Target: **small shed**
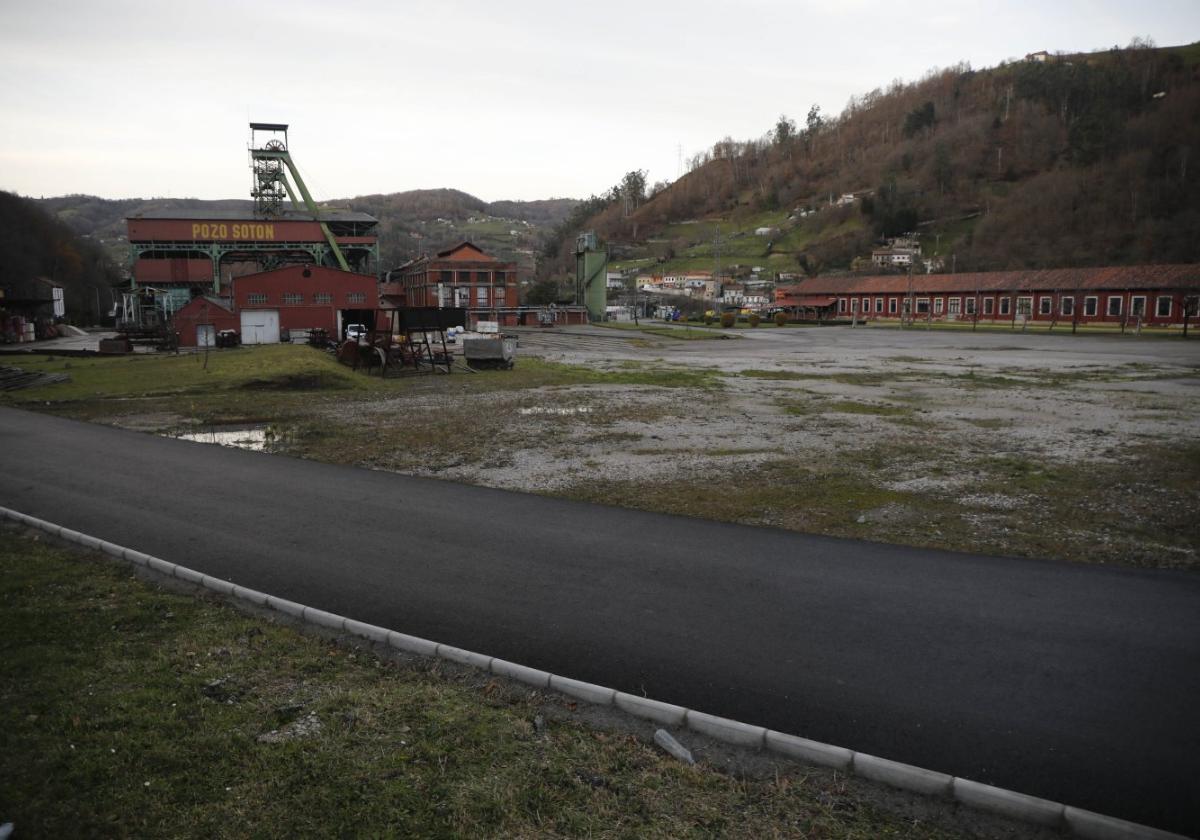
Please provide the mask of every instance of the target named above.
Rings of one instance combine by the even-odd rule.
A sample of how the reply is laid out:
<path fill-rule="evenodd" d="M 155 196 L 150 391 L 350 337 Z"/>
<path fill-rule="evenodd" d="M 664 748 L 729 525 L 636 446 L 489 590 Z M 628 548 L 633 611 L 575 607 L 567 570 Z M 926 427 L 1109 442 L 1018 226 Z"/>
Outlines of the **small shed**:
<path fill-rule="evenodd" d="M 175 329 L 178 333 L 180 346 L 193 347 L 215 346 L 217 333 L 226 330 L 239 330 L 239 319 L 228 298 L 205 295 L 196 297 L 174 314 Z"/>

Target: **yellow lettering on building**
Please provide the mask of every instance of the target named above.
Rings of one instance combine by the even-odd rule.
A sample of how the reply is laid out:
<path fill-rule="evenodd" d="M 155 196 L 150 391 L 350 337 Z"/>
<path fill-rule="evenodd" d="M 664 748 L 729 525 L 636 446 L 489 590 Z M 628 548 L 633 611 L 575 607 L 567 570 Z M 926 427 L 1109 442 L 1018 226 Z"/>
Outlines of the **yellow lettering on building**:
<path fill-rule="evenodd" d="M 194 223 L 191 227 L 191 232 L 193 239 L 243 239 L 274 240 L 274 224 L 240 224 Z"/>

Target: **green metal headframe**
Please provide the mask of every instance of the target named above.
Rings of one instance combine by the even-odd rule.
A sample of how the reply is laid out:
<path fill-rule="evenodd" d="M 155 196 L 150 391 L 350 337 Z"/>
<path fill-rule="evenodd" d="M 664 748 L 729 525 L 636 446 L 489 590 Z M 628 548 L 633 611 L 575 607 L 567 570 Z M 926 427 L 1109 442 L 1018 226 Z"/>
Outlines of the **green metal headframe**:
<path fill-rule="evenodd" d="M 350 271 L 349 265 L 326 222 L 321 219 L 320 212 L 287 149 L 287 124 L 252 123 L 250 125 L 252 135 L 250 152 L 254 183 L 251 193 L 256 203 L 256 213 L 266 217 L 279 216 L 282 211 L 282 202 L 284 193 L 295 207 L 299 204 L 292 186 L 299 192 L 305 206 L 318 223 L 334 257 L 343 271 Z M 266 132 L 275 135 L 260 146 L 256 141 L 258 132 Z M 286 174 L 291 174 L 291 184 Z"/>

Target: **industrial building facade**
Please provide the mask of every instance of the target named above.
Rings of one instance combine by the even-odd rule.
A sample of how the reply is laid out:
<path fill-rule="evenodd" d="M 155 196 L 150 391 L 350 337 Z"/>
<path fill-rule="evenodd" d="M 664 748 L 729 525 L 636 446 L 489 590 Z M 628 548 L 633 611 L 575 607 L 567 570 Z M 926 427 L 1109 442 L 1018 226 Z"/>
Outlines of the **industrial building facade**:
<path fill-rule="evenodd" d="M 341 337 L 347 325 L 357 323 L 373 329 L 380 298 L 375 277 L 321 266 L 293 265 L 270 271 L 246 275 L 231 279 L 228 296 L 198 295 L 175 313 L 173 323 L 181 346 L 211 346 L 215 334 L 223 330 L 236 330 L 244 344 L 279 343 L 282 331 L 303 334 L 315 329 L 325 330 L 329 335 Z"/>
<path fill-rule="evenodd" d="M 1200 265 L 1190 264 L 925 275 L 921 274 L 856 277 L 815 277 L 776 290 L 775 304 L 803 319 L 911 319 L 944 321 L 1017 322 L 1167 326 L 1183 325 L 1185 317 L 1194 317 L 1200 288 Z"/>
<path fill-rule="evenodd" d="M 402 292 L 408 306 L 416 307 L 467 308 L 471 320 L 506 320 L 502 315 L 515 313 L 519 303 L 519 289 L 516 263 L 499 261 L 468 241 L 431 256 L 424 256 L 395 268 L 387 274 L 387 283 Z"/>
<path fill-rule="evenodd" d="M 307 211 L 284 208 L 277 217 L 261 218 L 249 207 L 243 210 L 188 210 L 146 211 L 126 217 L 134 290 L 151 287 L 168 315 L 186 305 L 199 289 L 217 295 L 227 295 L 231 281 L 238 276 L 259 272 L 284 263 L 331 267 L 337 264 L 330 240 L 338 246 L 351 272 L 370 273 L 378 264 L 377 220 L 367 214 L 341 210 L 321 210 L 319 219 Z M 327 238 L 323 225 L 330 231 Z"/>

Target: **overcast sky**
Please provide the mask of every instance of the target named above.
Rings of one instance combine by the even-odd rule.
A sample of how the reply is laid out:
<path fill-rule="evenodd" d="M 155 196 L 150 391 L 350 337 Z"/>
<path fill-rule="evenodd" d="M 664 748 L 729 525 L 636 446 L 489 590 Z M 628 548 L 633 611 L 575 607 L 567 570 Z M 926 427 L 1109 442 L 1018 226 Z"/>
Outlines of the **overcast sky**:
<path fill-rule="evenodd" d="M 85 192 L 106 197 L 247 197 L 250 179 L 246 151 L 249 120 L 291 123 L 290 148 L 317 199 L 452 186 L 488 200 L 581 197 L 605 190 L 631 169 L 647 169 L 651 181 L 676 178 L 683 160 L 727 135 L 741 140 L 764 135 L 783 112 L 801 123 L 811 104 L 839 114 L 850 96 L 965 60 L 978 69 L 1039 49 L 1081 51 L 1126 44 L 1137 35 L 1163 46 L 1200 41 L 1200 0 L 917 0 L 741 0 L 737 2 L 618 0 L 589 4 L 535 0 L 279 2 L 233 2 L 0 0 L 0 188 L 35 197 Z"/>

